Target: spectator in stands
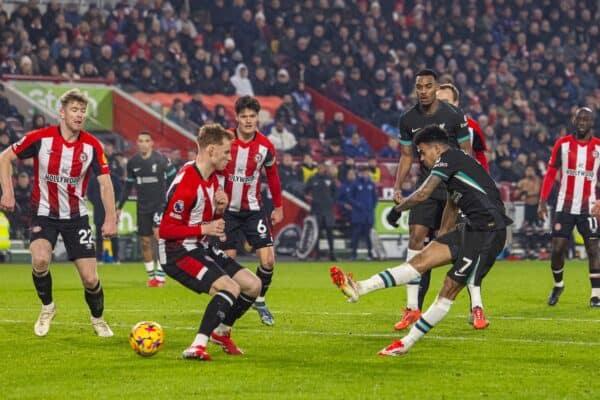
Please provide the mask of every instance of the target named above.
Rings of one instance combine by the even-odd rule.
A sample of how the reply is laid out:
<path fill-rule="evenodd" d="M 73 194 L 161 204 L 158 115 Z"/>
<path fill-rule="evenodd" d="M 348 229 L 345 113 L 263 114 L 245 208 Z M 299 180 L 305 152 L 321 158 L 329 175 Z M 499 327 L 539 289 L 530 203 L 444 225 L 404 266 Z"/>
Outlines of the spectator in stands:
<path fill-rule="evenodd" d="M 370 179 L 368 168 L 362 167 L 359 172 L 358 176 L 351 187 L 348 198 L 351 207 L 350 211 L 351 217 L 351 242 L 352 260 L 356 260 L 359 242 L 361 238 L 365 240 L 368 253 L 368 260 L 374 259 L 372 251 L 372 244 L 370 236 L 374 221 L 374 214 L 377 201 L 377 193 L 375 185 Z"/>
<path fill-rule="evenodd" d="M 351 214 L 352 208 L 350 195 L 351 189 L 356 179 L 356 170 L 353 168 L 346 170 L 345 178 L 341 182 L 338 191 L 337 204 L 340 211 L 340 216 L 343 224 L 347 229 L 346 235 L 351 238 L 350 229 L 349 229 L 351 222 Z M 338 177 L 340 172 L 338 168 Z"/>
<path fill-rule="evenodd" d="M 321 231 L 325 230 L 328 244 L 330 261 L 336 261 L 333 244 L 333 229 L 335 221 L 336 188 L 335 179 L 330 174 L 323 159 L 318 165 L 317 173 L 310 177 L 305 186 L 305 192 L 307 201 L 311 204 L 311 214 L 315 216 L 319 232 L 315 252 L 315 259 L 320 260 L 320 253 L 319 244 L 321 237 Z"/>
<path fill-rule="evenodd" d="M 325 156 L 329 158 L 335 157 L 342 158 L 345 156 L 340 141 L 336 139 L 337 140 L 331 140 L 326 147 L 324 153 Z"/>
<path fill-rule="evenodd" d="M 398 160 L 400 156 L 400 149 L 399 142 L 397 137 L 388 137 L 388 141 L 386 146 L 382 148 L 378 154 L 379 157 L 385 159 L 391 159 Z"/>
<path fill-rule="evenodd" d="M 265 67 L 261 65 L 254 70 L 254 74 L 251 80 L 255 95 L 260 96 L 264 96 L 269 95 L 273 93 L 272 84 L 271 80 L 268 75 Z"/>
<path fill-rule="evenodd" d="M 325 132 L 324 139 L 328 141 L 335 139 L 343 142 L 345 139 L 345 131 L 344 114 L 338 111 L 334 113 L 333 119 L 327 127 Z"/>
<path fill-rule="evenodd" d="M 360 82 L 357 86 L 356 90 L 352 95 L 348 106 L 351 111 L 355 114 L 359 116 L 364 119 L 369 119 L 373 115 L 376 110 L 374 106 L 373 100 L 370 94 L 368 85 L 364 82 Z"/>
<path fill-rule="evenodd" d="M 343 146 L 343 150 L 346 157 L 360 158 L 364 158 L 369 157 L 372 153 L 372 151 L 366 142 L 366 140 L 361 136 L 359 132 L 355 131 L 352 135 L 351 138 L 346 140 Z"/>
<path fill-rule="evenodd" d="M 31 130 L 35 130 L 43 128 L 47 126 L 48 126 L 45 116 L 42 114 L 37 113 L 33 115 L 32 119 L 32 123 Z"/>
<path fill-rule="evenodd" d="M 246 65 L 241 63 L 236 66 L 234 75 L 229 79 L 236 90 L 234 95 L 241 96 L 247 95 L 254 96 L 254 92 L 252 84 L 248 76 L 248 69 Z"/>
<path fill-rule="evenodd" d="M 17 205 L 14 213 L 9 213 L 8 216 L 10 218 L 12 234 L 11 237 L 18 239 L 29 239 L 30 228 L 31 224 L 31 213 L 30 209 L 31 199 L 31 192 L 32 188 L 30 183 L 31 179 L 30 175 L 26 172 L 18 172 L 16 183 L 14 188 L 15 204 Z"/>
<path fill-rule="evenodd" d="M 378 167 L 377 158 L 374 156 L 370 156 L 367 162 L 367 167 L 371 181 L 376 184 L 379 184 L 381 180 L 381 170 L 379 166 Z"/>
<path fill-rule="evenodd" d="M 298 197 L 302 198 L 304 195 L 304 183 L 299 175 L 298 170 L 294 167 L 293 161 L 292 154 L 288 152 L 284 152 L 282 158 L 282 162 L 278 166 L 278 172 L 282 185 L 282 189 Z"/>
<path fill-rule="evenodd" d="M 159 91 L 159 79 L 153 74 L 152 70 L 149 65 L 145 65 L 142 70 L 141 78 L 137 81 L 137 86 L 139 90 L 143 90 L 145 92 L 151 93 L 155 93 Z"/>
<path fill-rule="evenodd" d="M 211 64 L 207 64 L 203 66 L 201 74 L 202 74 L 197 80 L 197 87 L 200 92 L 207 95 L 211 95 L 219 92 L 220 88 L 220 84 L 215 76 L 214 72 L 214 68 Z"/>
<path fill-rule="evenodd" d="M 202 101 L 202 94 L 199 92 L 197 92 L 192 95 L 192 97 L 190 101 L 184 105 L 184 109 L 190 120 L 199 126 L 203 125 L 211 116 L 210 112 L 205 106 Z"/>
<path fill-rule="evenodd" d="M 309 153 L 306 153 L 303 158 L 303 162 L 300 166 L 299 171 L 303 182 L 306 183 L 311 176 L 317 173 L 317 164 Z"/>
<path fill-rule="evenodd" d="M 223 104 L 217 104 L 214 111 L 213 122 L 217 123 L 226 128 L 228 128 L 232 125 L 226 114 L 226 110 Z"/>
<path fill-rule="evenodd" d="M 313 113 L 312 95 L 307 91 L 306 92 L 305 82 L 301 80 L 298 84 L 297 88 L 293 91 L 291 95 L 300 112 L 307 116 Z"/>
<path fill-rule="evenodd" d="M 293 91 L 294 87 L 292 82 L 291 82 L 288 70 L 282 67 L 277 73 L 276 80 L 273 86 L 273 94 L 277 96 L 283 97 L 285 94 L 289 94 Z"/>
<path fill-rule="evenodd" d="M 392 97 L 385 97 L 380 100 L 378 109 L 372 114 L 372 120 L 375 125 L 383 130 L 384 132 L 388 130 L 389 127 L 394 128 L 398 125 L 398 116 L 397 112 L 392 107 Z"/>
<path fill-rule="evenodd" d="M 295 147 L 289 151 L 295 156 L 302 157 L 306 154 L 309 154 L 313 156 L 316 156 L 320 154 L 320 152 L 315 153 L 314 149 L 311 145 L 310 140 L 305 136 L 299 136 L 297 139 L 297 143 Z"/>
<path fill-rule="evenodd" d="M 236 91 L 235 87 L 233 85 L 230 80 L 229 71 L 224 67 L 221 72 L 219 77 L 216 82 L 216 92 L 225 95 L 234 95 Z"/>
<path fill-rule="evenodd" d="M 21 75 L 35 75 L 34 70 L 33 63 L 32 59 L 29 56 L 25 55 L 21 57 L 19 64 L 19 68 L 18 73 Z"/>
<path fill-rule="evenodd" d="M 347 108 L 351 105 L 351 96 L 349 91 L 345 83 L 345 73 L 342 69 L 338 69 L 335 73 L 334 77 L 330 79 L 326 86 L 325 93 L 328 98 Z"/>
<path fill-rule="evenodd" d="M 297 141 L 293 133 L 288 130 L 285 124 L 285 120 L 281 117 L 279 117 L 269 132 L 268 137 L 271 142 L 277 151 L 284 151 L 282 152 L 290 151 L 297 145 Z"/>
<path fill-rule="evenodd" d="M 338 178 L 341 183 L 345 182 L 349 170 L 356 170 L 356 166 L 354 157 L 346 157 L 341 164 L 338 169 Z"/>
<path fill-rule="evenodd" d="M 316 53 L 311 55 L 309 59 L 309 63 L 306 67 L 304 71 L 304 80 L 307 85 L 318 90 L 323 90 L 327 81 L 328 77 L 327 72 L 321 62 L 320 56 Z"/>
<path fill-rule="evenodd" d="M 10 146 L 11 142 L 10 137 L 7 131 L 2 131 L 4 132 L 0 132 L 0 152 L 4 150 Z"/>
<path fill-rule="evenodd" d="M 288 124 L 293 132 L 296 133 L 298 126 L 302 123 L 302 118 L 300 114 L 300 110 L 297 104 L 295 103 L 291 94 L 286 94 L 282 96 L 282 102 L 275 114 L 275 118 L 283 118 L 286 124 Z"/>

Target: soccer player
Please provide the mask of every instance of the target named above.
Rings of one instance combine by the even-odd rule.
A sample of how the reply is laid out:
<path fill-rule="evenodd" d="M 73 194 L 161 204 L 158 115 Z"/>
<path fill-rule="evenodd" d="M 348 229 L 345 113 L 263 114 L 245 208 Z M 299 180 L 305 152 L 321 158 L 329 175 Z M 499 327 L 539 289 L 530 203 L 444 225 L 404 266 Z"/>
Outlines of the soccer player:
<path fill-rule="evenodd" d="M 159 229 L 159 257 L 165 273 L 196 293 L 206 293 L 212 296 L 212 300 L 207 305 L 194 341 L 182 354 L 184 359 L 211 360 L 206 348 L 209 340 L 221 346 L 224 351 L 231 355 L 239 355 L 243 353 L 231 339 L 231 327 L 252 305 L 261 288 L 261 282 L 251 271 L 243 267 L 223 252 L 209 244 L 208 236 L 221 237 L 225 234 L 225 222 L 221 216 L 228 203 L 228 197 L 220 187 L 216 172 L 224 169 L 231 157 L 231 134 L 218 124 L 204 125 L 200 130 L 197 139 L 198 154 L 195 160 L 184 165 L 176 176 L 168 191 L 168 200 Z"/>
<path fill-rule="evenodd" d="M 231 257 L 236 257 L 237 244 L 241 242 L 243 234 L 258 256 L 259 264 L 256 273 L 262 283 L 262 290 L 253 307 L 257 310 L 263 324 L 274 325 L 274 319 L 265 302 L 265 296 L 271 282 L 274 268 L 275 259 L 273 247 L 272 226 L 281 222 L 283 215 L 281 185 L 278 173 L 274 146 L 257 128 L 260 105 L 257 99 L 250 96 L 242 96 L 236 101 L 235 108 L 237 127 L 233 132 L 232 157 L 224 172 L 224 187 L 230 202 L 224 216 L 226 233 L 221 248 Z M 265 172 L 269 189 L 275 206 L 269 218 L 266 214 L 261 199 L 260 178 L 263 169 Z"/>
<path fill-rule="evenodd" d="M 600 307 L 600 270 L 598 218 L 592 214 L 593 206 L 596 201 L 596 187 L 598 180 L 598 170 L 600 166 L 600 139 L 593 136 L 594 114 L 590 108 L 583 107 L 576 110 L 573 122 L 575 130 L 573 134 L 559 138 L 555 144 L 548 165 L 548 169 L 542 184 L 538 209 L 538 215 L 543 222 L 548 216 L 547 201 L 559 169 L 561 173 L 561 177 L 552 230 L 551 268 L 554 280 L 554 285 L 547 302 L 550 307 L 556 305 L 564 289 L 563 274 L 564 264 L 569 238 L 575 226 L 583 237 L 589 264 L 589 277 L 591 284 L 590 307 Z"/>
<path fill-rule="evenodd" d="M 480 274 L 475 276 L 473 282 L 468 282 L 467 286 L 470 297 L 471 306 L 471 313 L 469 317 L 469 321 L 475 329 L 484 329 L 490 324 L 485 315 L 483 309 L 483 305 L 481 293 L 481 282 L 484 277 Z M 489 174 L 489 165 L 485 153 L 486 148 L 485 139 L 482 131 L 477 122 L 468 116 L 467 119 L 468 129 L 470 134 L 472 149 L 475 157 Z M 436 95 L 437 99 L 443 101 L 447 102 L 457 108 L 459 107 L 459 100 L 460 94 L 457 88 L 453 84 L 447 83 L 440 85 Z"/>
<path fill-rule="evenodd" d="M 97 335 L 103 337 L 113 337 L 113 332 L 103 318 L 104 295 L 97 271 L 97 265 L 93 235 L 89 223 L 88 210 L 85 196 L 90 170 L 94 171 L 99 183 L 102 203 L 106 211 L 102 232 L 106 238 L 116 235 L 116 214 L 114 193 L 106 157 L 101 144 L 94 136 L 83 130 L 88 102 L 87 97 L 75 88 L 66 92 L 60 98 L 60 124 L 32 131 L 0 154 L 0 182 L 2 193 L 0 200 L 0 210 L 14 211 L 15 201 L 12 180 L 12 162 L 18 159 L 33 158 L 35 171 L 31 201 L 32 216 L 30 249 L 32 260 L 32 272 L 34 285 L 42 304 L 41 312 L 34 326 L 34 333 L 38 336 L 46 336 L 56 312 L 52 291 L 52 279 L 49 266 L 58 235 L 62 236 L 69 259 L 74 261 L 84 287 L 85 298 L 91 313 L 91 323 Z"/>
<path fill-rule="evenodd" d="M 431 125 L 420 130 L 413 139 L 421 160 L 431 171 L 425 181 L 415 192 L 395 206 L 389 220 L 397 220 L 402 212 L 426 201 L 443 182 L 448 194 L 438 236 L 419 254 L 399 266 L 387 269 L 366 280 L 356 282 L 337 267 L 331 266 L 331 276 L 334 283 L 351 302 L 356 302 L 362 296 L 373 291 L 411 282 L 433 268 L 452 263 L 452 268 L 448 271 L 441 290 L 433 303 L 412 327 L 407 335 L 377 353 L 383 356 L 396 356 L 405 354 L 424 335 L 443 319 L 449 311 L 457 295 L 472 277 L 489 270 L 504 247 L 506 236 L 506 227 L 512 222 L 507 216 L 498 190 L 494 182 L 481 165 L 475 159 L 450 145 L 448 134 L 440 126 Z M 463 222 L 456 224 L 459 210 L 465 215 Z"/>
<path fill-rule="evenodd" d="M 439 86 L 436 73 L 429 69 L 423 69 L 416 74 L 415 88 L 418 99 L 418 103 L 406 111 L 400 118 L 399 124 L 401 149 L 401 153 L 394 186 L 394 201 L 398 204 L 403 200 L 401 188 L 410 171 L 413 162 L 415 150 L 413 144 L 413 137 L 426 126 L 435 124 L 443 128 L 448 132 L 450 145 L 465 150 L 469 155 L 471 151 L 470 137 L 466 118 L 462 112 L 453 106 L 443 101 L 439 101 L 436 96 Z M 407 253 L 407 262 L 423 249 L 426 239 L 432 236 L 439 227 L 446 199 L 446 194 L 442 183 L 428 200 L 411 210 L 409 217 L 409 241 Z M 428 272 L 407 285 L 407 306 L 401 319 L 395 326 L 398 331 L 406 328 L 417 321 L 420 317 L 423 300 L 428 289 L 431 274 Z M 421 184 L 429 174 L 429 169 L 421 164 L 419 184 Z"/>
<path fill-rule="evenodd" d="M 153 141 L 150 131 L 141 131 L 137 138 L 138 154 L 129 159 L 127 165 L 127 175 L 125 188 L 117 205 L 117 211 L 119 216 L 133 186 L 135 186 L 137 195 L 137 223 L 143 262 L 148 276 L 147 287 L 162 287 L 165 283 L 165 273 L 157 261 L 155 269 L 155 241 L 157 237 L 157 227 L 160 222 L 160 214 L 164 208 L 166 190 L 177 172 L 176 168 L 172 165 L 169 159 L 153 149 Z"/>

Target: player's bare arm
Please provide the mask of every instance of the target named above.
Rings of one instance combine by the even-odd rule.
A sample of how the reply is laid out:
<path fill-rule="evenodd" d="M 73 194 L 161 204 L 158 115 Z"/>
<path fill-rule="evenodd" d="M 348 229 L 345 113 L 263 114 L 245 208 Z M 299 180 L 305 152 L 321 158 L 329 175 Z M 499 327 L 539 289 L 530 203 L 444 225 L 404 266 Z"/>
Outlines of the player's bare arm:
<path fill-rule="evenodd" d="M 430 174 L 423 184 L 414 192 L 409 196 L 401 201 L 398 205 L 394 206 L 396 211 L 401 212 L 407 210 L 424 201 L 429 198 L 432 193 L 438 187 L 442 180 L 438 175 Z"/>
<path fill-rule="evenodd" d="M 98 176 L 101 198 L 105 211 L 105 219 L 102 228 L 103 237 L 111 237 L 116 235 L 117 231 L 117 216 L 114 189 L 110 178 L 110 174 L 103 174 Z"/>
<path fill-rule="evenodd" d="M 454 229 L 456 226 L 457 219 L 459 210 L 456 204 L 449 198 L 448 198 L 443 212 L 439 230 L 437 235 L 438 237 Z"/>
<path fill-rule="evenodd" d="M 12 167 L 12 162 L 18 158 L 10 146 L 0 154 L 0 186 L 2 190 L 2 195 L 0 199 L 0 210 L 10 212 L 14 211 L 15 201 L 12 179 L 13 168 Z"/>
<path fill-rule="evenodd" d="M 402 149 L 397 170 L 396 177 L 394 185 L 394 202 L 399 205 L 403 199 L 401 191 L 402 184 L 405 180 L 409 173 L 412 166 L 413 160 L 413 149 L 412 145 L 402 145 L 401 147 Z"/>
<path fill-rule="evenodd" d="M 283 206 L 274 208 L 271 214 L 271 220 L 273 225 L 277 225 L 278 224 L 282 221 L 283 217 Z"/>

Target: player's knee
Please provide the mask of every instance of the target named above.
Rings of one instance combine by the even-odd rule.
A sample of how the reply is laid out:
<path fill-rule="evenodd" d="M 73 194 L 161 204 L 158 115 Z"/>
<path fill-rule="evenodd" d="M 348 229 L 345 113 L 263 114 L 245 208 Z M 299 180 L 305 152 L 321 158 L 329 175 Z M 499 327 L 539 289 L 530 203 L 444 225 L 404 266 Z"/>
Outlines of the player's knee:
<path fill-rule="evenodd" d="M 443 284 L 442 288 L 438 296 L 453 300 L 454 300 L 458 294 L 462 289 L 465 285 L 457 282 L 450 278 L 446 277 Z"/>
<path fill-rule="evenodd" d="M 84 287 L 90 289 L 94 288 L 97 286 L 99 279 L 98 275 L 95 273 L 87 275 L 85 275 L 81 276 L 81 280 Z"/>
<path fill-rule="evenodd" d="M 239 295 L 241 290 L 239 284 L 232 279 L 228 277 L 222 277 L 226 279 L 218 279 L 213 285 L 213 290 L 218 291 L 224 290 L 229 292 L 237 298 Z"/>
<path fill-rule="evenodd" d="M 254 276 L 253 277 L 249 282 L 244 292 L 248 295 L 252 297 L 258 297 L 262 289 L 262 283 L 261 281 L 258 277 Z"/>
<path fill-rule="evenodd" d="M 38 254 L 32 253 L 32 268 L 34 272 L 39 274 L 42 273 L 46 272 L 49 268 L 50 260 L 50 258 L 43 254 Z"/>

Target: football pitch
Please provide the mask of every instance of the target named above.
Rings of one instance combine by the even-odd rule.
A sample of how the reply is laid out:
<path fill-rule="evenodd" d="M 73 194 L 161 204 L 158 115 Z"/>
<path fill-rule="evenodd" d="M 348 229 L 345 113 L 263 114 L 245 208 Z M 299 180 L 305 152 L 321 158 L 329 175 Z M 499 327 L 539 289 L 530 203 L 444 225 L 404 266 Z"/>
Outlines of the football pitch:
<path fill-rule="evenodd" d="M 213 362 L 181 360 L 180 352 L 192 342 L 208 297 L 196 295 L 170 279 L 164 288 L 145 288 L 145 272 L 141 264 L 103 265 L 98 268 L 105 291 L 105 316 L 116 336 L 106 339 L 94 336 L 78 275 L 71 264 L 55 264 L 52 269 L 57 314 L 47 337 L 40 338 L 33 335 L 33 325 L 40 308 L 31 280 L 29 265 L 0 265 L 0 399 L 181 399 L 185 398 L 230 399 L 583 399 L 600 399 L 598 368 L 600 356 L 600 310 L 588 307 L 590 292 L 586 261 L 568 261 L 565 270 L 566 290 L 555 308 L 545 305 L 552 283 L 548 262 L 498 262 L 484 282 L 483 296 L 490 327 L 477 332 L 467 323 L 468 293 L 461 293 L 449 315 L 404 357 L 379 357 L 375 353 L 401 336 L 392 329 L 406 300 L 403 286 L 373 293 L 350 305 L 329 280 L 329 263 L 279 262 L 267 301 L 277 321 L 273 327 L 263 326 L 252 309 L 237 323 L 232 337 L 245 352 L 243 356 L 228 356 L 216 345 L 208 345 Z M 141 320 L 155 320 L 164 326 L 166 347 L 154 357 L 144 358 L 135 354 L 128 345 L 129 328 Z M 361 279 L 397 263 L 391 262 L 342 262 L 338 264 Z M 435 270 L 426 305 L 434 298 L 447 268 Z"/>

